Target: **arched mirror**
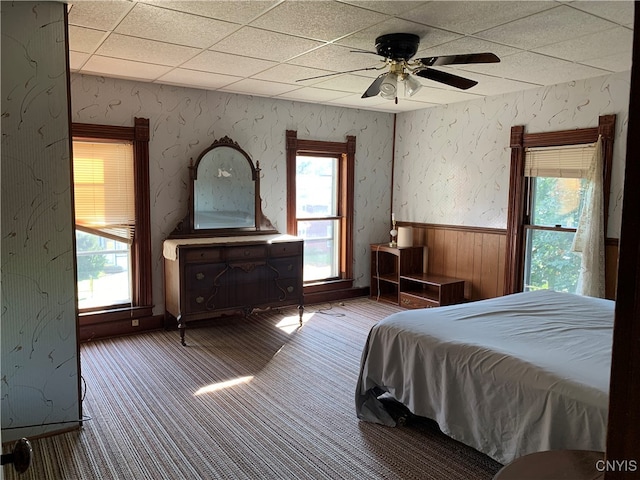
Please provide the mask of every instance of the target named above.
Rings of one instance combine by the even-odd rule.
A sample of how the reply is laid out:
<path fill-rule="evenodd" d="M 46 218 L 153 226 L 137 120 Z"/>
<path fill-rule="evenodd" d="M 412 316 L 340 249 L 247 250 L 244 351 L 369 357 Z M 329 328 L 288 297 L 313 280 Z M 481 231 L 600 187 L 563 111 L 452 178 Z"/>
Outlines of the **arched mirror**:
<path fill-rule="evenodd" d="M 181 222 L 174 234 L 185 234 L 201 236 L 236 235 L 276 232 L 271 222 L 262 214 L 260 192 L 260 174 L 259 163 L 255 166 L 248 154 L 234 141 L 226 136 L 215 142 L 201 153 L 195 162 L 190 165 L 190 195 L 191 203 L 188 219 L 188 232 L 184 227 L 185 222 Z"/>

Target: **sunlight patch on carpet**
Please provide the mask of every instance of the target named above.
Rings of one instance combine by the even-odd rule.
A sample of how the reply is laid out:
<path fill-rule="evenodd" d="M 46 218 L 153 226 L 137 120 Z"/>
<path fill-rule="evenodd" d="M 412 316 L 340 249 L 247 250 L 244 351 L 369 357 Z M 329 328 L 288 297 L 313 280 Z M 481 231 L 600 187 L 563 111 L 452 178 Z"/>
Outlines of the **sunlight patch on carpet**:
<path fill-rule="evenodd" d="M 250 381 L 255 377 L 252 375 L 250 376 L 246 376 L 240 377 L 233 379 L 227 381 L 219 382 L 205 386 L 196 391 L 193 395 L 200 395 L 216 391 L 234 386 L 245 383 Z"/>
<path fill-rule="evenodd" d="M 290 334 L 297 330 L 300 327 L 299 314 L 288 316 L 286 316 L 275 326 L 280 329 L 286 333 Z M 307 322 L 315 314 L 311 313 L 303 313 L 303 324 Z"/>

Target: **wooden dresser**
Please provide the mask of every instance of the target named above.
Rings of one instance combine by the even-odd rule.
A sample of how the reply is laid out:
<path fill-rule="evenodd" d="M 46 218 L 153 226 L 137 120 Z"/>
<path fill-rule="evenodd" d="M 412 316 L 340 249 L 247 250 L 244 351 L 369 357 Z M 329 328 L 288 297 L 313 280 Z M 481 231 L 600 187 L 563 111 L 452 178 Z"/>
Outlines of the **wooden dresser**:
<path fill-rule="evenodd" d="M 177 321 L 180 332 L 181 343 L 185 345 L 184 339 L 186 324 L 190 321 L 212 318 L 227 313 L 242 312 L 246 315 L 258 308 L 298 305 L 301 324 L 302 323 L 303 301 L 303 239 L 289 235 L 275 234 L 249 236 L 171 239 L 164 241 L 165 301 L 165 322 Z"/>

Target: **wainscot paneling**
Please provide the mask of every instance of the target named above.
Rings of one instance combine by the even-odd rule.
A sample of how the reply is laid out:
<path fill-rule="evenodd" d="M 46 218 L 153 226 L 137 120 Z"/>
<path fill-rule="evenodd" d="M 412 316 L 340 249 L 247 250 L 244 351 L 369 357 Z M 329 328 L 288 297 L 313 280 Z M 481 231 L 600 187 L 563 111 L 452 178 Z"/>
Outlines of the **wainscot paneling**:
<path fill-rule="evenodd" d="M 503 295 L 506 239 L 506 230 L 489 228 L 430 224 L 406 222 L 398 222 L 398 226 L 409 226 L 413 228 L 413 245 L 426 245 L 428 249 L 427 272 L 436 275 L 442 275 L 459 278 L 465 280 L 465 299 L 470 300 L 479 300 Z M 618 239 L 606 238 L 606 298 L 615 299 L 616 289 L 618 246 Z"/>
<path fill-rule="evenodd" d="M 398 226 L 409 226 L 413 228 L 413 245 L 425 245 L 428 249 L 427 272 L 436 275 L 443 275 L 458 278 L 465 280 L 465 299 L 470 300 L 477 300 L 491 298 L 503 295 L 505 249 L 506 245 L 506 230 L 489 228 L 428 224 L 420 223 L 399 222 Z"/>

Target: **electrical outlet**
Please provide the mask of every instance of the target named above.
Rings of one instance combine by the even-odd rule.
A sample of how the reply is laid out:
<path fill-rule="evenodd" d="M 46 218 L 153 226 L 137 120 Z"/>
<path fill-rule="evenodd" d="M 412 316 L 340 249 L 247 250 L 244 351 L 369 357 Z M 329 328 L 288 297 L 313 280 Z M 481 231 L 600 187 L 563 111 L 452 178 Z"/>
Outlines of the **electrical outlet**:
<path fill-rule="evenodd" d="M 139 326 L 139 320 L 137 319 L 133 319 L 132 322 L 132 327 L 136 327 Z"/>

